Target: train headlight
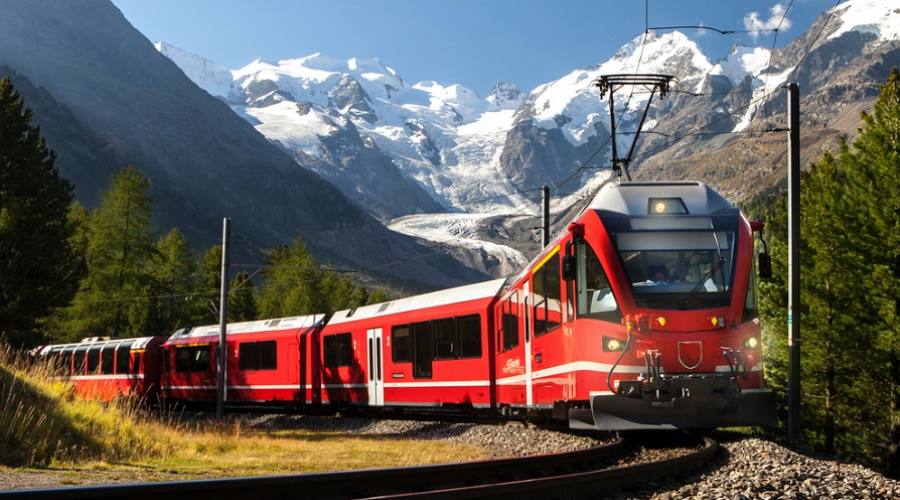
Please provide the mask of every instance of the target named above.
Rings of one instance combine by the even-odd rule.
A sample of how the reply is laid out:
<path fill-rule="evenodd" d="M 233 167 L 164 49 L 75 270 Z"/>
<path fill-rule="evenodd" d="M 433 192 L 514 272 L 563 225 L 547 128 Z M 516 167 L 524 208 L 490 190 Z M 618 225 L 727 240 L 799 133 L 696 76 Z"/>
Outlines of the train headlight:
<path fill-rule="evenodd" d="M 603 352 L 611 352 L 622 351 L 624 348 L 624 343 L 620 340 L 615 338 L 603 336 Z"/>
<path fill-rule="evenodd" d="M 660 327 L 665 327 L 667 323 L 667 319 L 663 316 L 659 316 L 658 318 L 657 316 L 657 322 Z"/>
<path fill-rule="evenodd" d="M 648 203 L 648 215 L 682 215 L 689 214 L 684 203 L 681 198 L 649 198 Z"/>
<path fill-rule="evenodd" d="M 752 336 L 747 338 L 744 342 L 744 346 L 745 348 L 754 349 L 759 345 L 759 341 L 756 337 Z"/>
<path fill-rule="evenodd" d="M 709 318 L 709 320 L 712 326 L 716 328 L 724 328 L 726 325 L 726 321 L 724 316 L 713 316 Z"/>

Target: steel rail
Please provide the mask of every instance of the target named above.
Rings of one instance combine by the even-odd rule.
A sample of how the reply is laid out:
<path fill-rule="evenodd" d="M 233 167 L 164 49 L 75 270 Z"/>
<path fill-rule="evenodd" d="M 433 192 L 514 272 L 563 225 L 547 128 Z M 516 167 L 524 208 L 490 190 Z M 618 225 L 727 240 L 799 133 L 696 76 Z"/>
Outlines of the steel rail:
<path fill-rule="evenodd" d="M 359 498 L 408 494 L 421 494 L 437 490 L 450 491 L 455 488 L 486 484 L 517 484 L 523 479 L 555 474 L 557 478 L 570 475 L 575 471 L 594 470 L 625 450 L 625 439 L 620 438 L 610 443 L 584 450 L 491 460 L 422 466 L 337 472 L 183 481 L 67 487 L 58 488 L 13 490 L 0 492 L 0 500 L 15 499 L 107 499 L 114 498 L 175 500 L 180 499 L 200 500 L 207 499 L 224 500 L 228 499 L 257 500 L 272 498 Z"/>
<path fill-rule="evenodd" d="M 593 498 L 602 497 L 627 487 L 673 477 L 695 470 L 711 461 L 714 457 L 718 448 L 717 442 L 707 437 L 702 447 L 690 453 L 658 461 L 551 476 L 505 482 L 377 497 L 371 498 L 401 498 L 405 499 L 424 498 L 434 499 L 451 498 L 505 498 L 514 496 L 518 500 L 526 499 L 563 498 Z"/>

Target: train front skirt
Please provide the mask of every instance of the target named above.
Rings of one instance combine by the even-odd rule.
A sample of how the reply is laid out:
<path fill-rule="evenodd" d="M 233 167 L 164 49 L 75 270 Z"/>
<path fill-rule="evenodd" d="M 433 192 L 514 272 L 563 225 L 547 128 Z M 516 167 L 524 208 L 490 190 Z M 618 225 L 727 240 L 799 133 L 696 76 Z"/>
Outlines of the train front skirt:
<path fill-rule="evenodd" d="M 608 430 L 614 431 L 648 429 L 703 429 L 738 426 L 776 426 L 775 400 L 773 392 L 765 389 L 740 389 L 735 378 L 716 374 L 669 375 L 662 378 L 647 380 L 621 381 L 617 394 L 607 393 L 593 394 L 590 399 L 590 408 L 570 410 L 570 426 L 574 428 Z"/>

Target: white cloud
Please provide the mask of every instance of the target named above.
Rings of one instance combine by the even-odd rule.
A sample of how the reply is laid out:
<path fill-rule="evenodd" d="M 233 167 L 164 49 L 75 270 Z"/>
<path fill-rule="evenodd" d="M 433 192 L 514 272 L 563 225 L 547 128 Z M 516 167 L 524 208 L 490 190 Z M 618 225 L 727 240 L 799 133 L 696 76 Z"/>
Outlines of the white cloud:
<path fill-rule="evenodd" d="M 761 31 L 772 30 L 778 28 L 780 32 L 791 28 L 792 23 L 789 18 L 785 18 L 786 12 L 786 7 L 781 3 L 777 3 L 769 9 L 770 15 L 769 19 L 761 19 L 758 12 L 751 12 L 745 15 L 743 20 L 745 28 L 750 31 L 750 35 L 755 39 L 759 36 Z"/>

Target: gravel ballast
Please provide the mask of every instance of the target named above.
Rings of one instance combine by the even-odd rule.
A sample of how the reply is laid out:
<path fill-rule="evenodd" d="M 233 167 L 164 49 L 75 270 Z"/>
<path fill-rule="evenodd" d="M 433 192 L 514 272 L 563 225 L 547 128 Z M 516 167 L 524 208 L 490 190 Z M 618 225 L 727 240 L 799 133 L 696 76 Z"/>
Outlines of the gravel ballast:
<path fill-rule="evenodd" d="M 378 419 L 355 417 L 334 417 L 299 415 L 265 415 L 259 416 L 245 415 L 239 417 L 242 425 L 259 430 L 299 429 L 320 432 L 333 432 L 387 436 L 394 438 L 447 440 L 481 447 L 493 457 L 519 456 L 580 450 L 599 445 L 606 441 L 594 437 L 580 436 L 537 427 L 518 422 L 510 422 L 498 425 L 492 424 L 444 422 L 414 420 Z"/>
<path fill-rule="evenodd" d="M 805 456 L 773 442 L 756 438 L 744 438 L 720 443 L 720 458 L 700 473 L 680 478 L 672 484 L 650 484 L 646 489 L 626 495 L 622 498 L 651 498 L 655 500 L 665 500 L 679 498 L 746 499 L 779 499 L 855 498 L 900 499 L 900 481 L 890 479 L 864 466 Z"/>

